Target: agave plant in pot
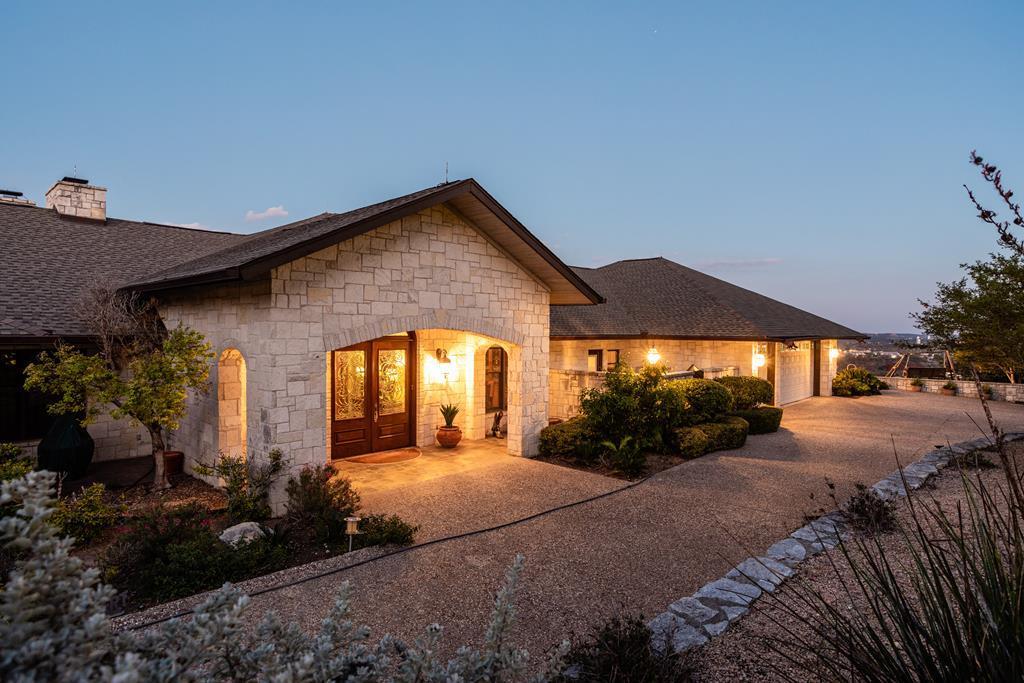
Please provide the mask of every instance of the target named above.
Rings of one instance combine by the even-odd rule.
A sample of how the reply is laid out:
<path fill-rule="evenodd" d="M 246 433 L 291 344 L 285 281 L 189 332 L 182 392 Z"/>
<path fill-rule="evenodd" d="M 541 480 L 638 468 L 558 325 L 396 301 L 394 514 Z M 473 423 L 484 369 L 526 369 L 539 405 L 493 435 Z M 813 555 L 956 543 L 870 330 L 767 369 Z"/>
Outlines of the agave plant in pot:
<path fill-rule="evenodd" d="M 440 410 L 446 424 L 437 428 L 436 439 L 441 446 L 445 448 L 454 448 L 461 440 L 462 436 L 462 432 L 460 428 L 454 425 L 455 418 L 460 411 L 459 406 L 452 404 L 442 404 Z"/>
<path fill-rule="evenodd" d="M 924 382 L 919 378 L 914 378 L 910 383 L 910 391 L 915 392 L 923 392 Z"/>
<path fill-rule="evenodd" d="M 957 393 L 957 385 L 955 381 L 950 380 L 941 386 L 941 394 L 948 396 L 955 396 Z"/>

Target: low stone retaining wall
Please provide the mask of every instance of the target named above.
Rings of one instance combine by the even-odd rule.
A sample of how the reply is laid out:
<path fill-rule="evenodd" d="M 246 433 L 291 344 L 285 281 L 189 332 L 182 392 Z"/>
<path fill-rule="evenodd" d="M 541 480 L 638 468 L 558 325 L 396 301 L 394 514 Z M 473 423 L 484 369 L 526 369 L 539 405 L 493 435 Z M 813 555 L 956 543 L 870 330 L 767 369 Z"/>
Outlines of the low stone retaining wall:
<path fill-rule="evenodd" d="M 707 643 L 709 639 L 722 633 L 735 621 L 748 612 L 752 603 L 765 593 L 771 593 L 786 579 L 794 575 L 799 565 L 807 559 L 835 547 L 851 533 L 842 511 L 833 511 L 814 520 L 772 545 L 762 556 L 747 558 L 720 578 L 703 586 L 691 596 L 683 597 L 668 606 L 667 610 L 649 622 L 656 644 L 666 643 L 679 653 Z M 991 440 L 985 436 L 935 449 L 916 462 L 897 471 L 871 486 L 881 498 L 892 499 L 907 495 L 907 488 L 918 489 L 956 456 L 991 445 Z M 1024 433 L 1007 433 L 1007 441 L 1023 439 Z"/>
<path fill-rule="evenodd" d="M 991 400 L 1005 401 L 1019 403 L 1024 403 L 1024 385 L 1020 384 L 998 383 L 983 383 L 992 388 Z M 973 380 L 953 380 L 957 387 L 957 396 L 977 398 L 976 386 Z M 911 391 L 914 378 L 898 377 L 884 377 L 883 379 L 891 388 L 900 390 Z M 922 392 L 927 393 L 939 393 L 948 380 L 942 379 L 920 379 L 923 383 Z"/>

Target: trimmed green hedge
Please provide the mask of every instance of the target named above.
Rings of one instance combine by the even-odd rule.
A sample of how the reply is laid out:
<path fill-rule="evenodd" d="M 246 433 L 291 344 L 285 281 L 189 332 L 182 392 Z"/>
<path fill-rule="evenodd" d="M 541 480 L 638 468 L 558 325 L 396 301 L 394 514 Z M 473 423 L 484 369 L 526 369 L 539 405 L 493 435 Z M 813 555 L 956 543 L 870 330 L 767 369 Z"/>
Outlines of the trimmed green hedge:
<path fill-rule="evenodd" d="M 702 424 L 697 426 L 709 439 L 709 451 L 735 449 L 743 446 L 749 432 L 749 423 L 741 417 L 730 416 L 719 421 Z"/>
<path fill-rule="evenodd" d="M 707 435 L 699 427 L 684 427 L 676 430 L 676 448 L 679 455 L 688 458 L 694 458 L 699 457 L 708 452 L 710 443 Z"/>
<path fill-rule="evenodd" d="M 667 382 L 673 391 L 681 396 L 685 404 L 685 411 L 680 417 L 681 424 L 685 426 L 691 426 L 716 420 L 727 414 L 732 408 L 732 397 L 727 388 L 713 380 L 699 379 L 684 379 Z"/>
<path fill-rule="evenodd" d="M 746 420 L 749 424 L 749 434 L 753 435 L 771 433 L 778 431 L 783 414 L 783 409 L 769 406 L 764 406 L 746 410 L 738 410 L 732 413 L 732 415 Z"/>
<path fill-rule="evenodd" d="M 586 442 L 594 440 L 584 418 L 576 417 L 554 425 L 550 425 L 542 429 L 539 436 L 539 455 L 546 457 L 563 457 L 570 458 L 576 456 L 580 447 Z"/>
<path fill-rule="evenodd" d="M 761 405 L 771 405 L 774 400 L 774 389 L 771 383 L 767 380 L 751 376 L 727 376 L 714 379 L 729 391 L 733 399 L 733 410 L 738 411 L 748 410 Z"/>
<path fill-rule="evenodd" d="M 837 373 L 832 382 L 832 395 L 850 397 L 854 396 L 877 395 L 883 390 L 889 388 L 888 384 L 870 372 L 865 369 L 854 366 L 850 366 Z"/>

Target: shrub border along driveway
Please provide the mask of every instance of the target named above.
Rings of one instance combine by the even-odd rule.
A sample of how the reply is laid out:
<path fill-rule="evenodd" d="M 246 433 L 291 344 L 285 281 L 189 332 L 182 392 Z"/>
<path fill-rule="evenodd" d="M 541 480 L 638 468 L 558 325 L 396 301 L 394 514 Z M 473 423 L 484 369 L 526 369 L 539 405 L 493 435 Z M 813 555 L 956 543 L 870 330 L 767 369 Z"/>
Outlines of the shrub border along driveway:
<path fill-rule="evenodd" d="M 654 618 L 648 624 L 654 635 L 653 642 L 663 646 L 670 643 L 676 652 L 683 652 L 707 643 L 709 639 L 723 633 L 730 625 L 749 611 L 751 605 L 766 592 L 771 592 L 786 579 L 794 575 L 802 562 L 826 550 L 834 548 L 849 535 L 849 528 L 842 511 L 833 511 L 817 518 L 772 545 L 763 556 L 746 558 L 720 578 L 705 584 L 691 596 L 683 597 L 669 605 L 667 610 Z M 888 500 L 908 496 L 907 486 L 914 491 L 948 464 L 953 457 L 992 445 L 992 440 L 985 436 L 934 449 L 917 461 L 896 471 L 874 484 L 871 488 L 882 498 Z M 1024 439 L 1024 433 L 1017 432 L 1005 434 L 1006 442 Z"/>

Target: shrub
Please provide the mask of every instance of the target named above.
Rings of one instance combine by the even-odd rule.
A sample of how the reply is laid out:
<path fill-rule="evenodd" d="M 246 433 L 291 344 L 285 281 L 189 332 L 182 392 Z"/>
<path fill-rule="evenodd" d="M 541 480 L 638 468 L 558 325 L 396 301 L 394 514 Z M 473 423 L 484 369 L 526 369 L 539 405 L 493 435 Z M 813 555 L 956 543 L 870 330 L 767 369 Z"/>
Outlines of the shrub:
<path fill-rule="evenodd" d="M 123 506 L 109 503 L 106 499 L 106 490 L 102 483 L 94 483 L 76 494 L 60 500 L 57 504 L 50 520 L 57 528 L 62 536 L 70 537 L 84 544 L 88 544 L 97 538 L 103 531 L 117 523 L 121 518 L 124 511 Z"/>
<path fill-rule="evenodd" d="M 850 365 L 837 373 L 832 382 L 832 394 L 836 396 L 859 396 L 880 394 L 881 390 L 890 388 L 886 383 L 865 369 Z"/>
<path fill-rule="evenodd" d="M 958 387 L 955 381 L 949 380 L 942 385 L 943 389 L 952 391 L 956 391 Z"/>
<path fill-rule="evenodd" d="M 0 443 L 0 463 L 4 463 L 14 461 L 20 461 L 24 460 L 23 455 L 23 448 L 17 444 L 8 442 Z"/>
<path fill-rule="evenodd" d="M 694 458 L 702 456 L 709 451 L 710 446 L 710 442 L 707 434 L 699 428 L 695 427 L 681 427 L 676 430 L 676 436 L 677 452 L 684 457 L 689 458 Z"/>
<path fill-rule="evenodd" d="M 749 428 L 747 421 L 739 417 L 726 417 L 720 421 L 701 424 L 697 426 L 708 438 L 710 451 L 734 449 L 742 447 L 745 443 Z"/>
<path fill-rule="evenodd" d="M 771 433 L 777 432 L 781 424 L 781 420 L 783 416 L 783 409 L 769 406 L 762 406 L 756 408 L 734 411 L 731 416 L 739 417 L 747 421 L 749 425 L 749 434 L 753 435 Z"/>
<path fill-rule="evenodd" d="M 771 382 L 757 377 L 749 376 L 723 376 L 714 380 L 727 388 L 733 399 L 733 409 L 737 411 L 749 410 L 760 405 L 771 405 L 774 400 L 774 389 Z"/>
<path fill-rule="evenodd" d="M 278 449 L 272 449 L 268 455 L 267 462 L 258 464 L 241 456 L 230 456 L 220 453 L 218 459 L 213 465 L 197 464 L 193 468 L 196 473 L 205 476 L 217 476 L 225 481 L 225 491 L 228 501 L 228 519 L 234 523 L 246 521 L 261 521 L 271 517 L 271 510 L 268 499 L 271 486 L 284 467 L 283 453 Z"/>
<path fill-rule="evenodd" d="M 918 378 L 914 378 L 910 383 L 911 386 L 918 387 L 923 387 L 925 383 L 922 379 Z"/>
<path fill-rule="evenodd" d="M 528 654 L 510 641 L 515 619 L 513 601 L 523 561 L 517 556 L 495 598 L 487 633 L 476 638 L 483 646 L 459 648 L 451 661 L 437 657 L 442 628 L 433 625 L 411 645 L 396 647 L 395 641 L 387 637 L 375 642 L 366 627 L 350 621 L 348 584 L 343 583 L 317 633 L 310 634 L 295 624 L 282 624 L 270 612 L 255 626 L 246 623 L 248 598 L 236 589 L 226 586 L 197 605 L 193 619 L 169 621 L 136 633 L 115 629 L 108 616 L 113 589 L 101 583 L 97 574 L 68 552 L 72 542 L 58 537 L 52 525 L 45 523 L 52 501 L 53 473 L 40 472 L 0 485 L 0 504 L 20 503 L 21 514 L 0 521 L 0 537 L 6 545 L 17 541 L 27 555 L 14 566 L 6 591 L 0 591 L 0 679 L 23 681 L 117 680 L 122 681 L 174 680 L 191 681 L 309 681 L 313 683 L 354 680 L 435 683 L 458 680 L 468 683 L 546 681 L 559 674 L 568 643 L 556 648 L 547 664 L 526 670 Z"/>
<path fill-rule="evenodd" d="M 845 504 L 843 508 L 846 518 L 855 529 L 870 533 L 877 533 L 891 530 L 895 527 L 896 521 L 895 507 L 893 503 L 883 498 L 874 490 L 861 483 L 855 483 L 856 492 Z"/>
<path fill-rule="evenodd" d="M 650 682 L 683 683 L 690 680 L 690 673 L 682 656 L 674 652 L 673 648 L 663 643 L 652 643 L 652 632 L 641 615 L 615 615 L 596 628 L 584 639 L 573 644 L 565 660 L 566 668 L 573 673 L 562 677 L 558 681 L 588 683 L 646 683 Z"/>
<path fill-rule="evenodd" d="M 362 519 L 360 526 L 361 534 L 355 537 L 353 546 L 358 548 L 371 546 L 388 545 L 408 546 L 412 544 L 419 527 L 408 523 L 396 515 L 386 515 L 378 514 L 368 516 Z"/>
<path fill-rule="evenodd" d="M 571 458 L 578 455 L 582 444 L 593 440 L 587 421 L 582 417 L 575 417 L 569 420 L 543 428 L 540 433 L 539 454 L 545 457 L 554 457 Z"/>
<path fill-rule="evenodd" d="M 584 389 L 580 397 L 581 412 L 598 442 L 605 440 L 619 443 L 623 437 L 630 436 L 638 442 L 638 447 L 664 451 L 671 446 L 672 430 L 681 424 L 686 407 L 683 397 L 664 379 L 665 369 L 660 366 L 646 366 L 637 372 L 621 362 L 606 373 L 604 387 Z"/>
<path fill-rule="evenodd" d="M 690 426 L 715 421 L 727 414 L 732 407 L 732 396 L 727 388 L 722 384 L 714 380 L 700 379 L 673 380 L 669 383 L 674 391 L 678 392 L 684 402 L 685 412 L 679 425 Z"/>
<path fill-rule="evenodd" d="M 329 464 L 303 467 L 297 478 L 290 478 L 286 487 L 287 498 L 286 519 L 291 529 L 309 529 L 317 539 L 322 542 L 342 540 L 345 530 L 345 518 L 354 514 L 359 507 L 360 501 L 358 493 L 352 488 L 350 480 L 339 476 Z"/>
<path fill-rule="evenodd" d="M 122 540 L 110 548 L 103 559 L 105 575 L 119 587 L 130 592 L 137 601 L 145 603 L 174 599 L 217 587 L 225 582 L 234 582 L 273 571 L 285 566 L 288 554 L 282 535 L 276 534 L 233 547 L 220 541 L 205 510 L 197 502 L 170 509 L 157 507 L 132 520 Z"/>
<path fill-rule="evenodd" d="M 9 461 L 0 462 L 0 482 L 4 481 L 8 481 L 22 477 L 30 472 L 34 469 L 30 463 L 22 460 L 13 460 Z"/>
<path fill-rule="evenodd" d="M 616 444 L 610 441 L 603 441 L 601 445 L 605 450 L 601 460 L 605 465 L 631 478 L 638 476 L 643 473 L 646 466 L 646 457 L 639 445 L 632 437 L 625 436 Z"/>

